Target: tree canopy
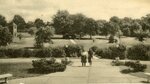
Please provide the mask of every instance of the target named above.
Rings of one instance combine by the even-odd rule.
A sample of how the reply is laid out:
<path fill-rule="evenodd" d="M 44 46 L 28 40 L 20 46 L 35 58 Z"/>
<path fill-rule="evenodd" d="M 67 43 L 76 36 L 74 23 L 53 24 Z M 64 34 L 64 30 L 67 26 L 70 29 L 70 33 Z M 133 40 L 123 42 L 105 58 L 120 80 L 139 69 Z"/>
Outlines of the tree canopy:
<path fill-rule="evenodd" d="M 2 27 L 0 24 L 0 46 L 7 46 L 8 43 L 9 45 L 12 41 L 12 37 L 13 38 L 11 33 L 10 33 L 8 28 L 6 27 Z"/>
<path fill-rule="evenodd" d="M 7 22 L 4 16 L 0 15 L 0 25 L 4 27 L 5 25 L 6 27 Z"/>
<path fill-rule="evenodd" d="M 26 23 L 23 17 L 19 15 L 15 15 L 12 21 L 13 22 L 17 25 L 17 30 L 20 31 L 24 31 L 25 29 Z"/>

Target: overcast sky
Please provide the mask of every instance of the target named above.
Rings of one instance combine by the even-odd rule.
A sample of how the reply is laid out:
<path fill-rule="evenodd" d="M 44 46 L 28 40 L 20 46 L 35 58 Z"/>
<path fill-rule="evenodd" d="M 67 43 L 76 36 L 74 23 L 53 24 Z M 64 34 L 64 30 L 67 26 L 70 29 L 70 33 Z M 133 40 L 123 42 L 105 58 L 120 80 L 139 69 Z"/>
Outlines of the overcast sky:
<path fill-rule="evenodd" d="M 78 13 L 82 13 L 87 16 L 90 17 L 91 17 L 97 20 L 98 19 L 104 19 L 108 20 L 111 16 L 117 16 L 121 18 L 126 17 L 124 16 L 135 18 L 141 18 L 139 17 L 144 16 L 149 13 L 150 13 L 150 0 L 0 0 L 0 14 L 4 15 L 5 16 L 7 20 L 11 20 L 15 14 L 19 14 L 20 15 L 27 21 L 29 20 L 32 21 L 39 17 L 45 21 L 50 21 L 53 15 L 59 10 L 67 10 L 72 14 Z"/>

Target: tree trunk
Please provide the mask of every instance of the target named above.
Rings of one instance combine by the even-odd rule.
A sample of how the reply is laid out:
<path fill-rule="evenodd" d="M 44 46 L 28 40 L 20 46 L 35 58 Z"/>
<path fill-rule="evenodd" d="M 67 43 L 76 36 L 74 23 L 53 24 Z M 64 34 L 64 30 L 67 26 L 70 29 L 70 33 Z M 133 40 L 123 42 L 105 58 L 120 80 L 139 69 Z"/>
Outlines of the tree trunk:
<path fill-rule="evenodd" d="M 92 39 L 92 35 L 90 33 L 90 39 Z"/>

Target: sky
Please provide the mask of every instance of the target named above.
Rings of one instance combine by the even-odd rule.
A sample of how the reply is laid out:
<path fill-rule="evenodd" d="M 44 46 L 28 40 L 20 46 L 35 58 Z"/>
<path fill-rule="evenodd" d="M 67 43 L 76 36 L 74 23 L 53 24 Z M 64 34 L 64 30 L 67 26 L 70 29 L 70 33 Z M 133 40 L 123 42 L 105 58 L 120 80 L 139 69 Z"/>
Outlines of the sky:
<path fill-rule="evenodd" d="M 66 10 L 71 14 L 81 13 L 87 16 L 88 17 L 96 19 L 96 20 L 101 19 L 109 20 L 109 18 L 113 16 L 117 16 L 120 18 L 126 17 L 139 18 L 148 14 L 150 14 L 150 0 L 0 0 L 0 14 L 6 17 L 6 20 L 10 21 L 13 17 L 16 14 L 21 15 L 25 20 L 26 21 L 33 21 L 37 18 L 40 18 L 44 20 L 45 21 L 51 21 L 54 14 L 59 10 Z"/>

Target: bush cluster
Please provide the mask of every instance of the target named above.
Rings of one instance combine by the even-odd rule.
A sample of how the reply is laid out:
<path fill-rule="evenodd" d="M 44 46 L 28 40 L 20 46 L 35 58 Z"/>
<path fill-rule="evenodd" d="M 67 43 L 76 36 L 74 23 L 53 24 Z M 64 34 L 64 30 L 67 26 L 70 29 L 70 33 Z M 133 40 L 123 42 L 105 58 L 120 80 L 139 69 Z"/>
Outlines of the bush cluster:
<path fill-rule="evenodd" d="M 119 59 L 124 59 L 125 57 L 126 46 L 120 44 L 119 46 L 111 46 L 108 48 L 100 49 L 96 49 L 95 53 L 96 55 L 102 57 L 100 58 L 114 59 L 117 57 L 121 58 Z"/>
<path fill-rule="evenodd" d="M 139 60 L 150 60 L 150 45 L 138 44 L 139 45 L 134 45 L 134 46 L 128 49 L 128 53 L 127 57 L 130 59 Z"/>
<path fill-rule="evenodd" d="M 66 69 L 66 65 L 65 64 L 56 62 L 56 59 L 54 58 L 52 58 L 48 60 L 45 59 L 35 60 L 32 61 L 33 68 L 33 72 L 34 71 L 38 73 L 45 73 L 58 72 L 64 71 Z"/>
<path fill-rule="evenodd" d="M 50 47 L 46 48 L 34 49 L 20 48 L 16 49 L 12 48 L 7 49 L 9 48 L 0 48 L 0 56 L 1 58 L 6 57 L 12 58 L 23 57 L 38 57 L 42 58 L 47 57 L 62 57 L 66 56 L 69 57 L 80 56 L 77 54 L 81 53 L 79 52 L 82 48 L 83 50 L 83 46 L 77 45 L 70 45 L 67 47 L 58 47 L 60 46 L 56 47 Z"/>
<path fill-rule="evenodd" d="M 80 51 L 83 50 L 83 46 L 81 45 L 67 45 L 69 46 L 64 46 L 64 49 L 67 57 L 79 57 L 80 55 Z"/>
<path fill-rule="evenodd" d="M 142 64 L 138 61 L 135 62 L 131 61 L 127 61 L 129 62 L 125 62 L 125 66 L 127 66 L 133 69 L 133 72 L 141 72 L 139 71 L 143 72 L 147 67 L 147 65 L 146 64 Z"/>

